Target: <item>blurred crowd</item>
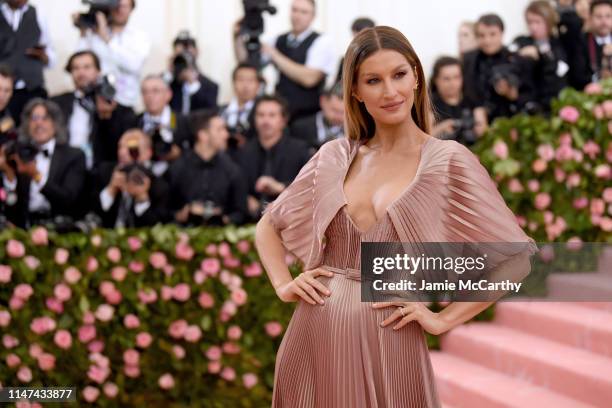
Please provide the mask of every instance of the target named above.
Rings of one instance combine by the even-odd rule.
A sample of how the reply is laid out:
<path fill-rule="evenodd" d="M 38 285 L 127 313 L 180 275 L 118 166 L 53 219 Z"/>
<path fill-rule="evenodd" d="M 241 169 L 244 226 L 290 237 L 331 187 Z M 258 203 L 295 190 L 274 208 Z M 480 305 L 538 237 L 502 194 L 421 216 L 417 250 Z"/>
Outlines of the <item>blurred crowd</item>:
<path fill-rule="evenodd" d="M 81 35 L 77 48 L 64 64 L 73 81 L 73 90 L 59 95 L 47 95 L 43 71 L 57 63 L 45 16 L 26 0 L 4 0 L 0 5 L 0 227 L 44 225 L 63 231 L 85 231 L 97 227 L 139 227 L 171 222 L 186 226 L 242 224 L 258 220 L 266 203 L 278 196 L 323 143 L 344 136 L 344 114 L 341 59 L 333 51 L 330 37 L 311 28 L 316 12 L 315 0 L 292 0 L 289 31 L 261 44 L 246 28 L 250 23 L 247 18 L 237 22 L 233 30 L 236 65 L 231 71 L 232 97 L 228 104 L 218 105 L 219 86 L 198 69 L 198 41 L 184 30 L 174 40 L 166 72 L 142 76 L 143 65 L 153 45 L 147 35 L 129 23 L 137 0 L 109 0 L 106 7 L 98 6 L 85 13 L 74 13 L 73 20 Z M 580 89 L 610 76 L 612 60 L 612 0 L 536 1 L 529 4 L 523 15 L 529 32 L 504 45 L 504 20 L 496 14 L 483 14 L 477 21 L 463 23 L 458 30 L 459 55 L 438 57 L 429 79 L 432 103 L 433 135 L 472 146 L 483 136 L 492 119 L 522 112 L 549 115 L 551 102 L 565 86 Z M 261 69 L 271 63 L 279 75 L 274 94 L 266 94 Z M 354 35 L 376 23 L 366 17 L 355 20 L 351 28 Z M 142 112 L 134 112 L 139 97 L 144 107 Z"/>

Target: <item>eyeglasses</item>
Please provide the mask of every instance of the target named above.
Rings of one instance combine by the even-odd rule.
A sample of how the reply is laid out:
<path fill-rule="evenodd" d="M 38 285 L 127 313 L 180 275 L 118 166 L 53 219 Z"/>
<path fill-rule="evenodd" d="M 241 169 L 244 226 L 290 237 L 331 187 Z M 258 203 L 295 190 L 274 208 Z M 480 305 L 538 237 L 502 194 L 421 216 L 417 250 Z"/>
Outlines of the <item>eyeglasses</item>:
<path fill-rule="evenodd" d="M 30 117 L 30 120 L 31 122 L 44 121 L 50 120 L 51 118 L 48 114 L 40 115 L 36 114 L 32 114 Z"/>

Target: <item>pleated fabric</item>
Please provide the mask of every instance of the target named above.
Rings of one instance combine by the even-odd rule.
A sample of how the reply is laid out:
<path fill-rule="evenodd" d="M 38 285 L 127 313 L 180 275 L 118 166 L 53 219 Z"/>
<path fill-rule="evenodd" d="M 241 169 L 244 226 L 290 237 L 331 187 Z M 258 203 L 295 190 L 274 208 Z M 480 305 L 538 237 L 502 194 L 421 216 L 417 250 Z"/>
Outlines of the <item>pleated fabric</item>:
<path fill-rule="evenodd" d="M 362 241 L 377 242 L 396 242 L 399 238 L 387 214 L 367 231 L 360 231 L 347 214 L 344 207 L 337 212 L 325 234 L 327 244 L 325 248 L 322 267 L 335 272 L 333 277 L 318 278 L 332 292 L 323 305 L 312 305 L 299 301 L 277 353 L 273 399 L 273 407 L 309 408 L 320 407 L 382 408 L 387 407 L 433 408 L 440 407 L 424 332 L 418 322 L 412 322 L 395 332 L 391 326 L 381 327 L 380 323 L 392 313 L 393 308 L 373 309 L 370 303 L 361 302 L 360 281 L 360 245 Z"/>

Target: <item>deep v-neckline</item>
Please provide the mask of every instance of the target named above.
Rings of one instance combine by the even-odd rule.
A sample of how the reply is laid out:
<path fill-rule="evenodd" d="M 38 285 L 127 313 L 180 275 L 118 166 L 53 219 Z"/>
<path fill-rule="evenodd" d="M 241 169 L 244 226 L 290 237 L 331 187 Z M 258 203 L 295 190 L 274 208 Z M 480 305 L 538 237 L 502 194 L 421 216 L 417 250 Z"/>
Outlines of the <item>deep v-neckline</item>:
<path fill-rule="evenodd" d="M 348 164 L 342 178 L 340 187 L 344 203 L 343 202 L 342 209 L 346 217 L 360 234 L 366 234 L 371 231 L 384 220 L 386 216 L 399 200 L 403 198 L 414 186 L 420 175 L 423 162 L 423 153 L 426 146 L 433 137 L 429 135 L 420 147 L 419 157 L 416 171 L 414 177 L 402 191 L 385 209 L 382 216 L 380 218 L 376 218 L 376 214 L 374 214 L 376 219 L 374 223 L 365 230 L 358 226 L 349 213 L 347 209 L 348 201 L 345 191 L 345 185 L 348 173 L 357 155 L 359 149 L 364 143 L 360 141 L 359 143 L 351 153 Z"/>

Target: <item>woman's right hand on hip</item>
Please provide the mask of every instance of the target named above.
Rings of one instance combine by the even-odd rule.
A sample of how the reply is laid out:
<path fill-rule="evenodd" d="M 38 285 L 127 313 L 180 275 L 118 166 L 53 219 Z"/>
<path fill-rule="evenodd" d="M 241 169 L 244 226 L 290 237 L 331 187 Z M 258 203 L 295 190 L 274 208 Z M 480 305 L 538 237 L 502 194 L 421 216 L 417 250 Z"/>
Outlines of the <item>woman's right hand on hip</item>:
<path fill-rule="evenodd" d="M 322 268 L 317 268 L 303 272 L 294 279 L 278 287 L 276 290 L 278 297 L 284 302 L 291 302 L 298 301 L 300 298 L 313 305 L 318 304 L 325 304 L 321 295 L 330 296 L 331 292 L 316 278 L 319 276 L 333 277 L 334 273 Z"/>

